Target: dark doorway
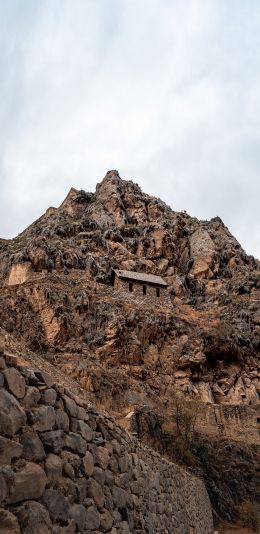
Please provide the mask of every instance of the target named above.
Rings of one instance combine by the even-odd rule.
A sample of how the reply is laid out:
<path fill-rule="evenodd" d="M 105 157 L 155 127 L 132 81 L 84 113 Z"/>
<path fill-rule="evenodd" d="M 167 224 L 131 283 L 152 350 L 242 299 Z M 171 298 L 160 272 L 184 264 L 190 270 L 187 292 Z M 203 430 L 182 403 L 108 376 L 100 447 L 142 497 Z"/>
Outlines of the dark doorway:
<path fill-rule="evenodd" d="M 133 292 L 133 286 L 132 282 L 129 282 L 129 292 Z"/>
<path fill-rule="evenodd" d="M 146 295 L 147 291 L 147 289 L 146 285 L 143 285 L 143 295 Z"/>
<path fill-rule="evenodd" d="M 160 288 L 156 288 L 156 296 L 159 297 L 160 297 Z"/>

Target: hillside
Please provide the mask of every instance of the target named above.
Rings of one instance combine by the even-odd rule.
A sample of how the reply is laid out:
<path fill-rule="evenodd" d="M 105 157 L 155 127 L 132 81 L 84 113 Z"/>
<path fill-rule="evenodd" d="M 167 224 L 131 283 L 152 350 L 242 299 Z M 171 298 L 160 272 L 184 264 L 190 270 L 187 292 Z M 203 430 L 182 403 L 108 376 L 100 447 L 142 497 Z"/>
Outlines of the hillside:
<path fill-rule="evenodd" d="M 259 442 L 260 356 L 260 275 L 259 262 L 246 254 L 218 216 L 208 221 L 200 221 L 184 212 L 175 212 L 161 200 L 144 193 L 134 182 L 122 180 L 117 171 L 109 171 L 93 193 L 71 189 L 60 208 L 48 208 L 45 214 L 12 240 L 0 239 L 0 342 L 4 350 L 33 361 L 45 362 L 81 388 L 84 396 L 101 410 L 113 415 L 122 426 L 129 430 L 134 428 L 139 437 L 169 457 L 169 449 L 162 450 L 163 431 L 170 428 L 177 395 L 196 406 L 199 415 L 196 430 L 205 438 L 222 443 L 223 475 L 230 461 L 225 446 L 234 442 L 234 451 L 247 446 L 248 457 L 244 459 L 238 489 L 224 488 L 214 505 L 216 516 L 235 520 L 236 491 L 239 503 L 253 496 L 257 500 L 257 477 L 247 480 L 248 464 L 256 466 Z M 115 269 L 160 276 L 167 284 L 167 298 L 148 299 L 113 286 Z M 207 486 L 212 500 L 216 500 L 217 492 L 210 481 Z M 155 437 L 150 421 L 155 421 L 159 431 Z M 229 516 L 223 503 L 228 500 L 232 509 Z M 233 469 L 237 471 L 239 451 L 235 455 Z M 141 412 L 143 427 L 138 426 Z"/>

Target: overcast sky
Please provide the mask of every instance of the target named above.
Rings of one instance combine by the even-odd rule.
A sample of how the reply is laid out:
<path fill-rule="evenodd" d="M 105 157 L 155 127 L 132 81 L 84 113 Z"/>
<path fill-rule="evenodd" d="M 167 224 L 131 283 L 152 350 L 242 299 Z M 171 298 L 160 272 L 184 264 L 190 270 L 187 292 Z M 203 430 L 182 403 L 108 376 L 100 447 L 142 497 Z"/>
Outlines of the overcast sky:
<path fill-rule="evenodd" d="M 50 206 L 60 204 L 71 186 L 91 192 L 109 169 L 118 169 L 122 178 L 135 180 L 146 192 L 162 198 L 176 210 L 187 210 L 191 215 L 204 219 L 219 215 L 248 253 L 260 257 L 260 178 L 260 0 L 0 0 L 0 237 L 14 237 Z"/>

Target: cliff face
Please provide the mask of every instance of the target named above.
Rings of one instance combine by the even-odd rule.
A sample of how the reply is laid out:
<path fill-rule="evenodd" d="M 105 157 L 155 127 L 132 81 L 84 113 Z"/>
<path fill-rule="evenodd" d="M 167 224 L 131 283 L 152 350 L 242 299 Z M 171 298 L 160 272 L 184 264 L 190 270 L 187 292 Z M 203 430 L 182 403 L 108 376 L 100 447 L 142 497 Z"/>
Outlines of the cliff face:
<path fill-rule="evenodd" d="M 49 208 L 44 215 L 13 240 L 0 240 L 0 344 L 8 351 L 36 361 L 39 357 L 59 373 L 78 384 L 93 403 L 111 413 L 126 427 L 133 414 L 145 405 L 166 423 L 171 420 L 176 392 L 201 408 L 197 431 L 207 435 L 254 444 L 260 442 L 258 412 L 260 389 L 259 354 L 260 350 L 260 279 L 259 262 L 246 254 L 218 217 L 202 222 L 184 212 L 177 213 L 163 202 L 142 192 L 137 184 L 121 179 L 116 171 L 109 171 L 93 193 L 71 189 L 60 208 Z M 156 299 L 156 305 L 148 299 L 113 287 L 113 269 L 135 271 L 162 276 L 168 285 L 168 299 Z"/>

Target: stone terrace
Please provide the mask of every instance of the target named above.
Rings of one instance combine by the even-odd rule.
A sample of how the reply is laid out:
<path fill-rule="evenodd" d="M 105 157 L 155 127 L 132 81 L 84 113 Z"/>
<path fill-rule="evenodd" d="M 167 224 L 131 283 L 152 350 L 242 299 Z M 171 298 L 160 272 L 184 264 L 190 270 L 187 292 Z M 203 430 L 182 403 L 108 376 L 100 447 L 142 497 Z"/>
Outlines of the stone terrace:
<path fill-rule="evenodd" d="M 102 533 L 119 534 L 123 533 L 178 534 L 209 534 L 213 532 L 211 508 L 207 493 L 202 482 L 174 464 L 170 463 L 139 443 L 136 439 L 120 428 L 113 418 L 100 414 L 86 401 L 75 396 L 67 389 L 53 381 L 51 375 L 40 369 L 31 369 L 20 365 L 14 356 L 2 353 L 0 363 L 0 534 L 49 534 Z"/>

